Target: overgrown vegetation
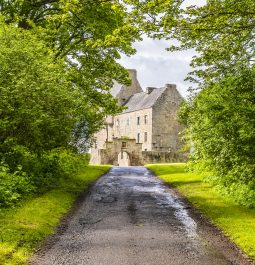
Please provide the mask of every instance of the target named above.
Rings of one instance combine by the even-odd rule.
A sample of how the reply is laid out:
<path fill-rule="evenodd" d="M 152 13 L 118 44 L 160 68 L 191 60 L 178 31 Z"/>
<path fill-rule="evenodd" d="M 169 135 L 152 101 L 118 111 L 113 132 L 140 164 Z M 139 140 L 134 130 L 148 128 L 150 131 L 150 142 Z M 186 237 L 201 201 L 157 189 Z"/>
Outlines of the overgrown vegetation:
<path fill-rule="evenodd" d="M 39 196 L 31 197 L 27 200 L 23 201 L 20 207 L 5 209 L 0 209 L 0 232 L 1 236 L 0 245 L 0 264 L 18 265 L 27 264 L 28 260 L 35 250 L 39 248 L 44 238 L 54 233 L 56 225 L 58 224 L 62 216 L 69 211 L 72 206 L 74 201 L 81 192 L 86 191 L 89 185 L 108 170 L 111 166 L 84 166 L 84 164 L 79 169 L 78 174 L 70 175 L 60 180 L 58 187 L 52 189 Z M 62 162 L 66 161 L 65 157 Z"/>
<path fill-rule="evenodd" d="M 206 179 L 217 185 L 220 190 L 223 194 L 230 195 L 239 203 L 246 206 L 251 207 L 255 207 L 255 166 L 254 162 L 255 152 L 255 92 L 253 83 L 255 79 L 255 69 L 244 69 L 235 75 L 229 74 L 216 83 L 209 84 L 194 98 L 183 106 L 180 115 L 187 124 L 186 139 L 193 144 L 194 150 L 192 154 L 193 168 L 200 170 L 205 170 L 212 173 Z"/>
<path fill-rule="evenodd" d="M 255 259 L 255 232 L 254 228 L 255 218 L 255 209 L 248 209 L 239 205 L 231 200 L 228 199 L 220 194 L 211 183 L 203 181 L 204 175 L 199 174 L 188 171 L 188 167 L 184 164 L 163 164 L 159 165 L 146 165 L 150 169 L 167 183 L 174 185 L 196 208 L 213 222 L 217 226 L 224 231 L 225 235 L 229 236 L 231 240 L 237 244 L 246 254 Z"/>

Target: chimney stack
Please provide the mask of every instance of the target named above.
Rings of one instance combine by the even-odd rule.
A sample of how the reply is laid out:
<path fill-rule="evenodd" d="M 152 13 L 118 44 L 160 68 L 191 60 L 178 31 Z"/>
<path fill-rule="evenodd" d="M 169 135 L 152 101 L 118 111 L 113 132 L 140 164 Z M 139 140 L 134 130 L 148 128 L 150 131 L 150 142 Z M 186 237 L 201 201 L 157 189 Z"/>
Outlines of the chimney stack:
<path fill-rule="evenodd" d="M 133 79 L 133 77 L 137 78 L 137 70 L 135 69 L 127 69 L 128 72 L 131 79 Z"/>
<path fill-rule="evenodd" d="M 165 87 L 168 88 L 176 88 L 176 84 L 165 84 Z"/>
<path fill-rule="evenodd" d="M 157 88 L 154 87 L 147 87 L 146 89 L 146 93 L 149 94 L 155 89 Z"/>

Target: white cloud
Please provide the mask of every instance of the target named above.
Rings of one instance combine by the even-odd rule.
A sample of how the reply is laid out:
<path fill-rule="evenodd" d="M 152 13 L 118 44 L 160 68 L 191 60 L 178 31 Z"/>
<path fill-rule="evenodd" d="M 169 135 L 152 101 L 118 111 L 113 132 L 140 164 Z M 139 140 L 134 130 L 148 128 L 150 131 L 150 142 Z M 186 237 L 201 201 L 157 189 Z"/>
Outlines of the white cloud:
<path fill-rule="evenodd" d="M 135 43 L 134 47 L 137 49 L 137 53 L 133 56 L 130 57 L 124 56 L 121 58 L 120 63 L 127 68 L 135 68 L 137 71 L 139 81 L 144 90 L 148 86 L 161 87 L 168 83 L 176 84 L 178 89 L 183 96 L 187 96 L 187 90 L 190 85 L 191 84 L 183 80 L 187 77 L 187 73 L 191 71 L 189 64 L 194 53 L 193 51 L 169 52 L 165 50 L 169 46 L 169 42 L 165 40 L 156 40 L 150 39 L 146 37 L 142 42 Z"/>
<path fill-rule="evenodd" d="M 130 57 L 124 56 L 121 58 L 120 63 L 127 68 L 133 68 L 137 70 L 138 74 L 138 78 L 141 85 L 143 89 L 148 86 L 162 87 L 165 83 L 175 83 L 178 89 L 182 95 L 186 97 L 188 94 L 187 89 L 192 85 L 188 82 L 184 81 L 184 80 L 187 75 L 191 70 L 190 66 L 189 66 L 191 59 L 195 54 L 195 52 L 190 50 L 188 51 L 176 52 L 172 53 L 165 50 L 166 48 L 170 46 L 170 41 L 162 40 L 155 40 L 145 37 L 143 41 L 135 43 L 134 47 L 137 49 L 137 53 L 133 56 Z M 184 8 L 191 5 L 202 6 L 206 4 L 206 0 L 186 0 L 182 3 Z"/>

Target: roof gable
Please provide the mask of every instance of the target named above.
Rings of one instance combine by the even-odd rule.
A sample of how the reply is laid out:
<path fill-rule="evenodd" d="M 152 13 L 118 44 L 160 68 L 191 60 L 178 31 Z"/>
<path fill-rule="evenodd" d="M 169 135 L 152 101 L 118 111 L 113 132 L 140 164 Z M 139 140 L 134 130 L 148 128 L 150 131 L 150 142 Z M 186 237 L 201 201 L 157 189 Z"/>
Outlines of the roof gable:
<path fill-rule="evenodd" d="M 124 113 L 131 112 L 143 109 L 151 108 L 156 102 L 157 100 L 163 93 L 166 89 L 166 87 L 162 87 L 164 88 L 156 88 L 150 93 L 149 94 L 145 92 L 137 93 L 130 97 L 129 100 L 123 105 L 128 108 L 122 112 Z"/>

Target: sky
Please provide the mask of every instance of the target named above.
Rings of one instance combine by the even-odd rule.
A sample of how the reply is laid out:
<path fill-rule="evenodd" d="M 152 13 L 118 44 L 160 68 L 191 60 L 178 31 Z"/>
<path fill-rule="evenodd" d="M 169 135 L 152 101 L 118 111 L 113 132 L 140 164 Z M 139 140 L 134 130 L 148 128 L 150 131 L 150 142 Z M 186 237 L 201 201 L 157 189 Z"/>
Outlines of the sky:
<path fill-rule="evenodd" d="M 193 56 L 195 55 L 195 51 L 189 50 L 190 51 L 172 52 L 166 51 L 165 49 L 170 46 L 170 41 L 162 40 L 155 40 L 145 37 L 143 41 L 135 43 L 134 46 L 138 52 L 136 54 L 130 57 L 123 55 L 120 62 L 123 66 L 129 69 L 136 69 L 137 71 L 138 79 L 143 89 L 147 87 L 161 87 L 168 83 L 169 84 L 176 84 L 179 91 L 186 98 L 188 94 L 188 89 L 191 85 L 190 83 L 184 80 L 187 75 L 191 70 L 189 65 Z M 205 4 L 207 0 L 185 0 L 184 3 L 185 6 L 194 5 L 198 5 L 200 6 Z"/>
<path fill-rule="evenodd" d="M 146 37 L 143 41 L 135 43 L 134 46 L 138 52 L 134 55 L 129 57 L 123 55 L 120 61 L 121 65 L 128 69 L 136 69 L 137 71 L 138 80 L 144 90 L 147 87 L 162 87 L 166 84 L 176 84 L 179 91 L 184 97 L 187 97 L 187 90 L 191 84 L 184 80 L 187 75 L 191 70 L 189 66 L 192 56 L 196 53 L 193 51 L 171 52 L 164 50 L 171 45 L 169 45 L 169 41 L 163 40 L 156 40 L 150 39 Z"/>

